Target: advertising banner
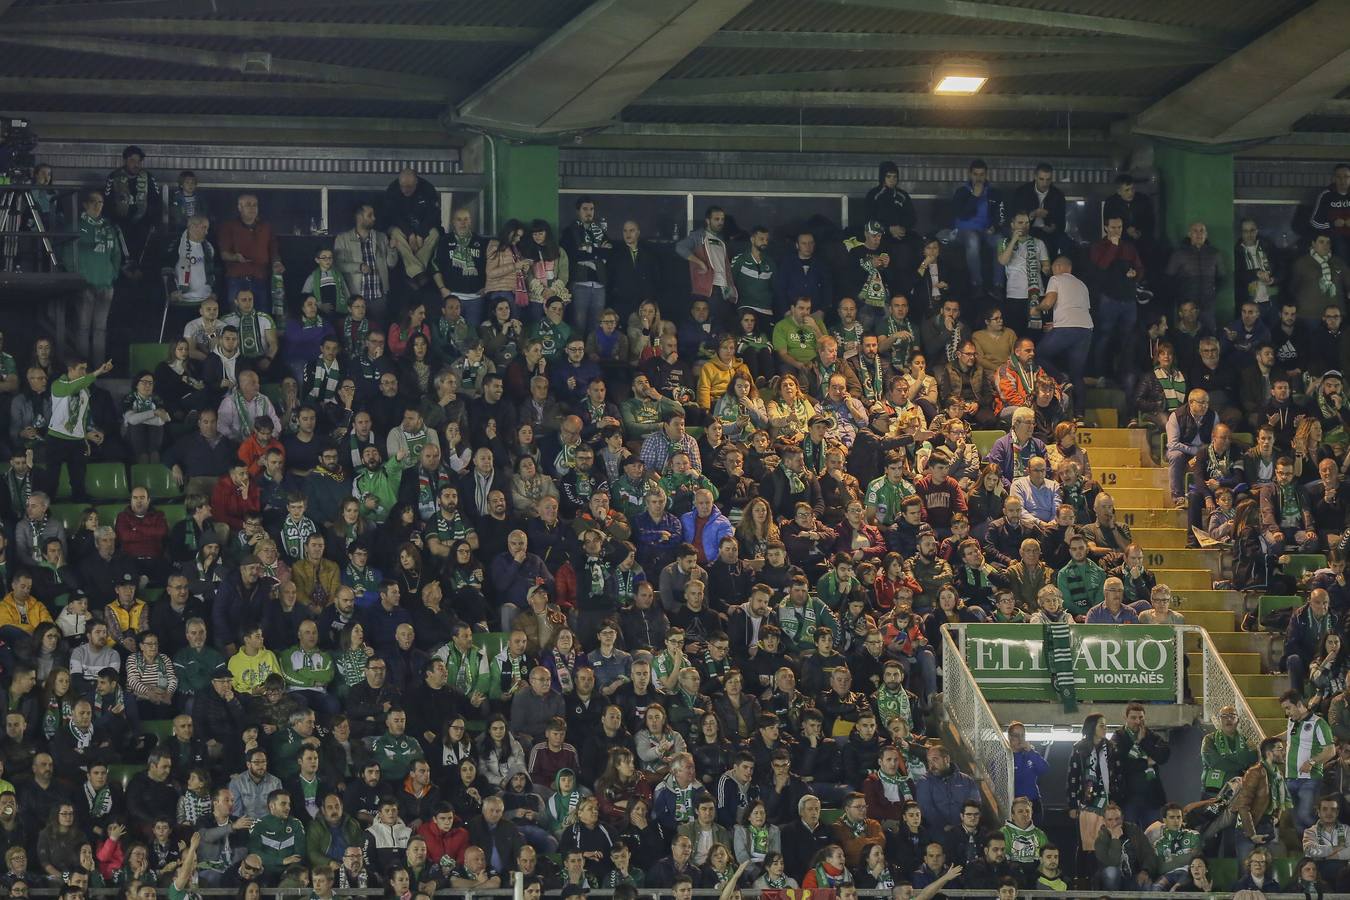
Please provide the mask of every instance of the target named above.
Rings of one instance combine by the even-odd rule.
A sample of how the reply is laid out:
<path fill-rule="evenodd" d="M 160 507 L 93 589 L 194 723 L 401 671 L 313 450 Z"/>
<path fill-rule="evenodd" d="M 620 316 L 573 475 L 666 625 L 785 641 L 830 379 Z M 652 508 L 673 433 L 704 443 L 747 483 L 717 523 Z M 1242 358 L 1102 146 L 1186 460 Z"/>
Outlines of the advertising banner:
<path fill-rule="evenodd" d="M 1131 700 L 1176 701 L 1178 685 L 1177 637 L 1174 628 L 1167 626 L 1121 625 L 1074 625 L 1072 629 L 1074 679 L 1077 699 L 1123 702 Z M 970 669 L 987 701 L 1057 701 L 1047 660 L 1045 627 L 1040 625 L 969 624 L 963 627 L 963 653 Z"/>

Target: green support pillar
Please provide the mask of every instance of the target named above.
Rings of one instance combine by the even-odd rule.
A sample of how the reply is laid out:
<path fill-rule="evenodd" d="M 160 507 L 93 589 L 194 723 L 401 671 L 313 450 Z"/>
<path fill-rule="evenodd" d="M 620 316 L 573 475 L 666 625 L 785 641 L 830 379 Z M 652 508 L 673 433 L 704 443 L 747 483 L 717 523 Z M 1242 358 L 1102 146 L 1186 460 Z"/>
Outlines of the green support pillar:
<path fill-rule="evenodd" d="M 1216 301 L 1216 317 L 1220 324 L 1231 321 L 1235 314 L 1231 281 L 1233 250 L 1235 244 L 1234 173 L 1233 149 L 1230 145 L 1216 146 L 1158 140 L 1155 145 L 1154 160 L 1159 173 L 1162 197 L 1162 221 L 1164 234 L 1173 247 L 1186 241 L 1189 224 L 1202 220 L 1207 226 L 1210 243 L 1220 252 L 1225 280 L 1220 284 Z"/>
<path fill-rule="evenodd" d="M 559 172 L 559 150 L 556 145 L 516 144 L 499 137 L 495 141 L 495 170 L 492 174 L 492 186 L 496 200 L 496 228 L 513 217 L 527 223 L 534 218 L 544 219 L 556 227 L 558 214 Z"/>

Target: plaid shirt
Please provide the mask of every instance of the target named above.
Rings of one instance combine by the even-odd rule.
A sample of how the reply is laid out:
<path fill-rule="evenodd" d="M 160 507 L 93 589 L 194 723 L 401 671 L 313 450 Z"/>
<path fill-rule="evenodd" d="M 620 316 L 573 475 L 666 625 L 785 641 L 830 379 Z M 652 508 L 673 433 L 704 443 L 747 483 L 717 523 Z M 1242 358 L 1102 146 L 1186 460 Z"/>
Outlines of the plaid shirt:
<path fill-rule="evenodd" d="M 359 241 L 361 249 L 362 262 L 366 270 L 362 275 L 362 295 L 369 302 L 377 302 L 383 299 L 384 293 L 383 286 L 378 276 L 375 254 L 374 232 Z"/>

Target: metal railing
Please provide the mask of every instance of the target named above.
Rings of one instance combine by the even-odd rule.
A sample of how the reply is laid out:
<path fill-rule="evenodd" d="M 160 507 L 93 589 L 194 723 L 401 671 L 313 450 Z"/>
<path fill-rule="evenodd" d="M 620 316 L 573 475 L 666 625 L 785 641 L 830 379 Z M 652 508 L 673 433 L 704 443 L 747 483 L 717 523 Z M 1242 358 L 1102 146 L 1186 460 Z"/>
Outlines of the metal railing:
<path fill-rule="evenodd" d="M 1218 728 L 1218 711 L 1225 706 L 1234 706 L 1238 715 L 1238 729 L 1252 747 L 1256 747 L 1266 736 L 1258 720 L 1206 630 L 1198 626 L 1177 626 L 1182 631 L 1195 634 L 1199 637 L 1202 660 L 1202 718 L 1205 723 Z"/>
<path fill-rule="evenodd" d="M 1009 817 L 1013 791 L 1014 756 L 1006 736 L 966 663 L 963 651 L 954 637 L 954 631 L 961 626 L 944 625 L 942 629 L 944 644 L 942 663 L 943 687 L 943 706 L 974 760 L 976 777 L 988 782 L 1001 816 Z"/>

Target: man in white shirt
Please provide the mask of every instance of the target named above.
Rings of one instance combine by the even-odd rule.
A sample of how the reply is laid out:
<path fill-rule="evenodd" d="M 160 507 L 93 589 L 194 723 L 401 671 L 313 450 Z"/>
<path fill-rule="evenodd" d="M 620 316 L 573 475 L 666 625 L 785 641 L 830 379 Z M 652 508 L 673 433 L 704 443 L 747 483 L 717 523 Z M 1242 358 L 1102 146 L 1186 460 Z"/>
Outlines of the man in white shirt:
<path fill-rule="evenodd" d="M 219 318 L 219 305 L 215 296 L 209 296 L 201 302 L 198 317 L 190 321 L 184 328 L 183 335 L 188 342 L 188 350 L 190 358 L 199 362 L 203 361 L 215 350 L 220 335 L 225 323 Z"/>
<path fill-rule="evenodd" d="M 209 228 L 209 219 L 203 215 L 189 217 L 186 228 L 178 243 L 175 267 L 175 286 L 171 298 L 175 304 L 194 305 L 214 294 L 213 283 L 214 249 L 206 239 Z"/>
<path fill-rule="evenodd" d="M 1039 307 L 1047 320 L 1043 326 L 1045 333 L 1037 349 L 1037 357 L 1057 380 L 1071 382 L 1073 404 L 1076 416 L 1082 418 L 1085 402 L 1083 375 L 1092 340 L 1093 325 L 1088 288 L 1082 281 L 1072 274 L 1072 263 L 1066 256 L 1060 256 L 1053 263 L 1052 274 Z"/>

